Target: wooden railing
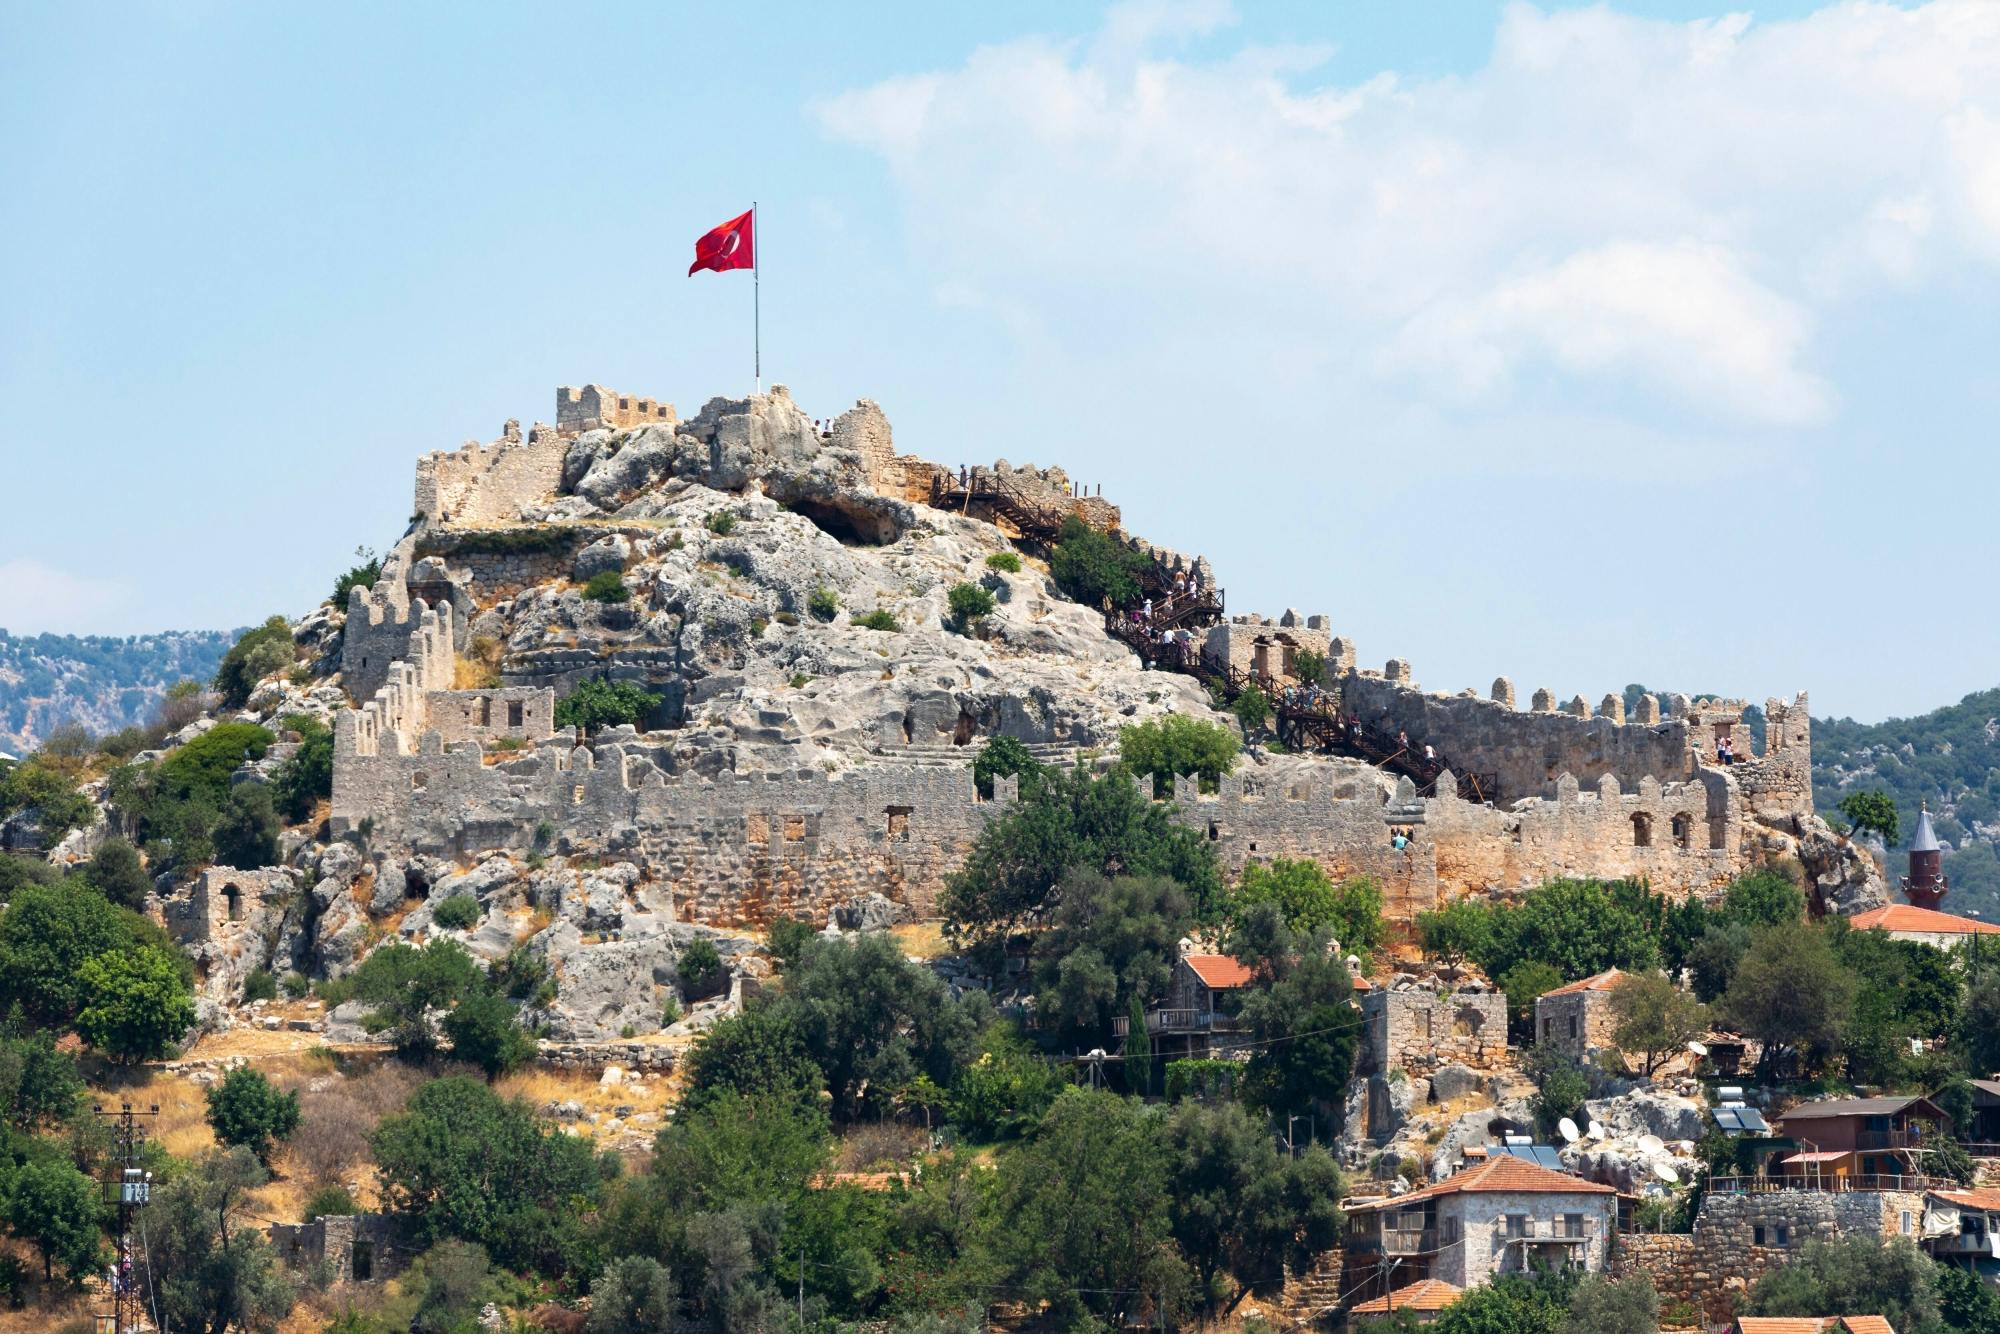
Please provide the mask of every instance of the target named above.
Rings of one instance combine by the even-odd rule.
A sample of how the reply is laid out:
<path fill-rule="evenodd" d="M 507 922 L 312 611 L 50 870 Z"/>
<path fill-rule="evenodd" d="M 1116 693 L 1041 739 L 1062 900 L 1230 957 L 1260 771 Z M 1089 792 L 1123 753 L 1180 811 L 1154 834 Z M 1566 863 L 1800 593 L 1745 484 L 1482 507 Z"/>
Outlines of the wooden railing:
<path fill-rule="evenodd" d="M 1243 1031 L 1243 1022 L 1238 1016 L 1189 1008 L 1164 1008 L 1147 1012 L 1145 1016 L 1148 1034 L 1208 1033 L 1227 1033 Z M 1114 1036 L 1122 1038 L 1129 1035 L 1129 1017 L 1113 1017 L 1112 1024 Z"/>
<path fill-rule="evenodd" d="M 1843 1176 L 1719 1176 L 1709 1178 L 1708 1189 L 1713 1194 L 1756 1194 L 1786 1191 L 1812 1191 L 1832 1193 L 1887 1191 L 1922 1191 L 1949 1184 L 1940 1179 L 1920 1174 L 1851 1174 Z"/>

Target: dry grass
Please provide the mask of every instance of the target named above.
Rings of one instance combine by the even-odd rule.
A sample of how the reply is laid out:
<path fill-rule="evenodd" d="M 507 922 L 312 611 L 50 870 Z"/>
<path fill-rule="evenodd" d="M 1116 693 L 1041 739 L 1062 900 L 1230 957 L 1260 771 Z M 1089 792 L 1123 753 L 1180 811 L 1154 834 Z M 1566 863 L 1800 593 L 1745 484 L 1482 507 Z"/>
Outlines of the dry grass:
<path fill-rule="evenodd" d="M 583 1107 L 584 1119 L 570 1124 L 581 1135 L 596 1141 L 605 1133 L 599 1123 L 615 1116 L 617 1108 L 630 1108 L 632 1115 L 650 1113 L 656 1119 L 633 1128 L 649 1134 L 665 1125 L 665 1111 L 676 1104 L 680 1095 L 677 1077 L 650 1076 L 640 1083 L 629 1078 L 616 1085 L 603 1086 L 596 1075 L 531 1067 L 496 1081 L 495 1090 L 507 1098 L 520 1098 L 538 1113 L 551 1104 L 573 1101 Z"/>
<path fill-rule="evenodd" d="M 941 957 L 951 951 L 944 937 L 944 927 L 942 921 L 927 921 L 896 926 L 890 929 L 890 935 L 904 954 L 923 959 Z"/>
<path fill-rule="evenodd" d="M 881 1123 L 853 1127 L 841 1137 L 838 1152 L 838 1169 L 847 1172 L 863 1172 L 899 1169 L 908 1165 L 928 1149 L 929 1137 L 921 1127 Z"/>
<path fill-rule="evenodd" d="M 373 1195 L 374 1179 L 369 1157 L 369 1138 L 382 1118 L 401 1110 L 428 1075 L 390 1058 L 353 1063 L 347 1075 L 325 1073 L 305 1080 L 300 1084 L 301 1117 L 299 1129 L 277 1156 L 277 1171 L 294 1183 L 298 1197 L 285 1217 L 295 1217 L 311 1192 L 326 1185 L 345 1185 L 363 1202 Z"/>

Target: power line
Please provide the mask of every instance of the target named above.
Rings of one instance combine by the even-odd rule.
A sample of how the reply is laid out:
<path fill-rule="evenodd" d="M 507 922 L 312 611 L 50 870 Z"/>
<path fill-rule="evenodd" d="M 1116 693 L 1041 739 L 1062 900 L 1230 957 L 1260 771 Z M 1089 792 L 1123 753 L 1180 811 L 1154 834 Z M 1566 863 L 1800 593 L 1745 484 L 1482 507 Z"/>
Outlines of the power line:
<path fill-rule="evenodd" d="M 158 1118 L 158 1104 L 137 1112 L 127 1101 L 115 1113 L 93 1105 L 92 1114 L 110 1124 L 116 1146 L 108 1169 L 113 1175 L 105 1184 L 109 1198 L 118 1208 L 116 1250 L 109 1282 L 112 1310 L 97 1313 L 100 1334 L 136 1334 L 144 1325 L 145 1305 L 140 1303 L 129 1246 L 129 1235 L 134 1218 L 150 1201 L 151 1173 L 138 1167 L 138 1149 L 145 1139 L 139 1128 L 140 1118 Z"/>

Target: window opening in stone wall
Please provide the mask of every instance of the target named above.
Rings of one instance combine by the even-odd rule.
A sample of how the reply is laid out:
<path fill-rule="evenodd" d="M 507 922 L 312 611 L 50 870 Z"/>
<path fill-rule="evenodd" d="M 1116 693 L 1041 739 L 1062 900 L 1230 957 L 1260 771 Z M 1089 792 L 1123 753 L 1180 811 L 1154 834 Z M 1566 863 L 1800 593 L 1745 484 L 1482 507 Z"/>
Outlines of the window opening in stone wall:
<path fill-rule="evenodd" d="M 507 706 L 508 724 L 509 728 L 521 728 L 524 723 L 524 701 L 509 701 Z"/>
<path fill-rule="evenodd" d="M 1215 841 L 1219 840 L 1219 826 L 1215 821 L 1208 822 L 1207 835 L 1210 841 Z"/>
<path fill-rule="evenodd" d="M 1692 847 L 1692 839 L 1693 817 L 1686 813 L 1678 813 L 1672 819 L 1672 832 L 1673 842 L 1676 847 L 1684 850 Z"/>
<path fill-rule="evenodd" d="M 492 697 L 482 695 L 478 701 L 478 708 L 479 712 L 478 725 L 483 728 L 490 728 L 492 724 Z"/>
<path fill-rule="evenodd" d="M 1580 1238 L 1584 1236 L 1584 1215 L 1580 1213 L 1568 1213 L 1563 1216 L 1564 1236 L 1570 1238 Z"/>
<path fill-rule="evenodd" d="M 892 805 L 886 808 L 888 837 L 891 841 L 904 842 L 910 841 L 909 818 L 913 811 L 913 807 L 905 805 Z"/>
<path fill-rule="evenodd" d="M 1789 1230 L 1787 1225 L 1778 1225 L 1775 1230 L 1775 1236 L 1776 1244 L 1780 1247 L 1785 1247 L 1789 1245 Z"/>
<path fill-rule="evenodd" d="M 428 778 L 426 773 L 422 771 L 418 771 L 413 773 L 411 781 L 413 790 L 422 790 L 427 786 Z"/>
<path fill-rule="evenodd" d="M 233 883 L 225 886 L 223 892 L 226 905 L 226 919 L 233 922 L 241 920 L 241 889 Z"/>
<path fill-rule="evenodd" d="M 1572 1040 L 1578 1036 L 1578 1018 L 1573 1014 L 1568 1017 L 1568 1035 Z"/>
<path fill-rule="evenodd" d="M 1633 835 L 1633 846 L 1642 848 L 1651 846 L 1651 830 L 1652 820 L 1650 815 L 1642 812 L 1631 816 Z"/>
<path fill-rule="evenodd" d="M 581 784 L 573 785 L 572 794 L 572 800 L 573 804 L 582 804 L 585 794 L 585 786 Z"/>
<path fill-rule="evenodd" d="M 746 841 L 755 845 L 769 844 L 770 836 L 769 817 L 763 813 L 751 813 L 746 818 Z"/>
<path fill-rule="evenodd" d="M 373 1244 L 367 1239 L 357 1238 L 353 1244 L 351 1254 L 351 1273 L 355 1282 L 367 1282 L 372 1278 L 373 1258 Z"/>
<path fill-rule="evenodd" d="M 806 835 L 806 824 L 804 816 L 799 815 L 785 817 L 783 834 L 785 842 L 802 842 Z"/>
<path fill-rule="evenodd" d="M 1762 1225 L 1753 1225 L 1753 1245 L 1760 1246 L 1766 1245 L 1766 1228 Z"/>

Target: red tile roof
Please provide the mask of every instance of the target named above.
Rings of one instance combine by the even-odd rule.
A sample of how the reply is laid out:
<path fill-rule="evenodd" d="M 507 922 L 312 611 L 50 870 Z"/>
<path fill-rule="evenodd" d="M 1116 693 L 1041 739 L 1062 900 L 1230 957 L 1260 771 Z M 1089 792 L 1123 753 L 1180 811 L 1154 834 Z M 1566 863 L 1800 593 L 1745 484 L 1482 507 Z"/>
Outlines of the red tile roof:
<path fill-rule="evenodd" d="M 1738 1334 L 1897 1334 L 1886 1318 L 1878 1315 L 1852 1315 L 1843 1317 L 1738 1317 L 1735 1328 Z"/>
<path fill-rule="evenodd" d="M 1503 1155 L 1463 1169 L 1443 1181 L 1417 1191 L 1354 1207 L 1356 1211 L 1403 1207 L 1414 1201 L 1463 1192 L 1578 1194 L 1615 1194 L 1613 1187 L 1588 1181 L 1568 1173 L 1555 1171 L 1509 1155 Z"/>
<path fill-rule="evenodd" d="M 1252 979 L 1251 969 L 1230 956 L 1189 954 L 1181 956 L 1205 985 L 1216 990 L 1240 988 L 1249 985 Z"/>
<path fill-rule="evenodd" d="M 1574 994 L 1589 991 L 1607 991 L 1614 987 L 1628 975 L 1616 967 L 1596 975 L 1543 993 L 1544 997 Z"/>
<path fill-rule="evenodd" d="M 2000 934 L 2000 926 L 1906 904 L 1890 904 L 1857 914 L 1848 919 L 1851 928 L 1933 934 Z"/>
<path fill-rule="evenodd" d="M 1960 1207 L 1978 1210 L 2000 1212 L 2000 1189 L 1988 1188 L 1974 1188 L 1962 1190 L 1933 1189 L 1929 1192 L 1931 1196 Z"/>
<path fill-rule="evenodd" d="M 1396 1290 L 1389 1295 L 1358 1304 L 1350 1310 L 1350 1315 L 1384 1314 L 1392 1310 L 1407 1310 L 1421 1312 L 1433 1312 L 1441 1310 L 1458 1301 L 1463 1294 L 1462 1289 L 1442 1280 L 1425 1278 Z"/>

